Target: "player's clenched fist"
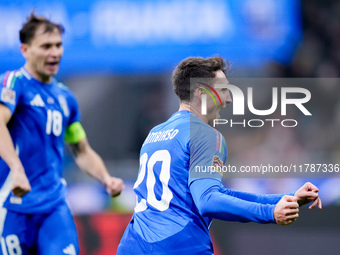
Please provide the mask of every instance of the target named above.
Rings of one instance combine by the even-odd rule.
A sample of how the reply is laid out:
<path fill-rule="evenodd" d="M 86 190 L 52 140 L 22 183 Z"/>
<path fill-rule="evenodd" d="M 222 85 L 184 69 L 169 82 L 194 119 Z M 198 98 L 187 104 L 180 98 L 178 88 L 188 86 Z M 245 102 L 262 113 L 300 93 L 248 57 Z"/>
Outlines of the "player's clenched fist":
<path fill-rule="evenodd" d="M 26 175 L 23 169 L 15 169 L 17 170 L 12 169 L 12 181 L 13 179 L 12 191 L 13 195 L 17 196 L 18 197 L 22 197 L 31 190 L 31 187 Z"/>
<path fill-rule="evenodd" d="M 298 218 L 299 214 L 299 205 L 296 197 L 292 196 L 284 195 L 281 199 L 276 205 L 274 211 L 274 218 L 277 224 L 282 225 L 288 225 L 292 223 Z"/>
<path fill-rule="evenodd" d="M 318 193 L 319 189 L 316 186 L 309 182 L 306 182 L 299 190 L 298 189 L 294 195 L 297 199 L 297 203 L 298 202 L 300 206 L 313 202 L 309 207 L 309 209 L 311 209 L 315 207 L 317 204 L 319 209 L 322 209 L 322 203 L 320 198 L 319 197 Z"/>
<path fill-rule="evenodd" d="M 110 176 L 111 177 L 106 178 L 104 182 L 104 184 L 109 195 L 110 195 L 113 197 L 118 196 L 121 192 L 122 190 L 125 186 L 122 179 Z"/>

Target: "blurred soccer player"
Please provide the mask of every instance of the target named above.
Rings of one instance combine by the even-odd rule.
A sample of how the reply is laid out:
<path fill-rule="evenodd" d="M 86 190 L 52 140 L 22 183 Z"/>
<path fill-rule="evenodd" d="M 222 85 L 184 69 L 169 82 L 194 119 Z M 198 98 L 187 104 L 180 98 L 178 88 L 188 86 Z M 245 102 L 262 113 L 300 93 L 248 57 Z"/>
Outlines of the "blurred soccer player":
<path fill-rule="evenodd" d="M 215 118 L 219 118 L 219 111 L 232 101 L 228 90 L 217 88 L 214 91 L 197 83 L 195 87 L 190 87 L 190 78 L 221 78 L 226 80 L 225 74 L 227 67 L 223 59 L 219 57 L 206 58 L 186 58 L 178 65 L 173 73 L 173 80 L 174 90 L 180 101 L 179 111 L 173 114 L 169 120 L 153 128 L 146 139 L 141 149 L 140 156 L 140 168 L 137 180 L 134 186 L 134 190 L 137 196 L 137 202 L 132 219 L 125 232 L 118 247 L 118 254 L 213 254 L 213 247 L 209 234 L 209 229 L 213 218 L 230 221 L 269 223 L 276 223 L 282 225 L 288 225 L 295 221 L 298 216 L 298 206 L 314 201 L 310 208 L 314 207 L 318 204 L 321 209 L 321 202 L 318 196 L 318 189 L 310 183 L 306 183 L 296 192 L 289 195 L 260 195 L 242 192 L 225 188 L 221 182 L 221 173 L 210 171 L 207 176 L 194 177 L 195 167 L 223 166 L 227 158 L 227 148 L 223 136 L 216 130 L 209 125 Z M 215 91 L 221 100 L 221 104 L 215 105 L 212 98 L 207 97 L 207 115 L 201 115 L 202 97 L 207 92 L 213 95 Z M 214 99 L 219 102 L 216 93 Z"/>
<path fill-rule="evenodd" d="M 1 254 L 78 254 L 79 250 L 77 235 L 71 213 L 65 201 L 65 191 L 66 187 L 62 180 L 62 169 L 64 153 L 64 141 L 70 144 L 77 164 L 84 171 L 102 182 L 111 196 L 119 195 L 124 185 L 121 179 L 110 176 L 101 158 L 93 151 L 88 142 L 80 121 L 80 115 L 76 99 L 70 90 L 52 77 L 57 74 L 60 60 L 63 54 L 62 35 L 64 31 L 63 26 L 51 22 L 43 17 L 36 16 L 33 11 L 20 31 L 21 51 L 26 60 L 24 67 L 18 70 L 6 72 L 0 79 L 0 196 L 1 212 L 0 216 Z"/>

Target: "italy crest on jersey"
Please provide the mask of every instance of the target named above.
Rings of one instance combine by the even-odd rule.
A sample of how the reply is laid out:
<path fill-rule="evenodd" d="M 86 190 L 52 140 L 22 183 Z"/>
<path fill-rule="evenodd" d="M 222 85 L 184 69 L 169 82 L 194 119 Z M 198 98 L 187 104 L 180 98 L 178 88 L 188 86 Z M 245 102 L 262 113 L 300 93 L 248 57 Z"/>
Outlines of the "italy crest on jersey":
<path fill-rule="evenodd" d="M 58 98 L 59 103 L 63 111 L 65 116 L 68 117 L 70 113 L 69 110 L 68 105 L 66 99 L 63 95 L 59 95 Z"/>

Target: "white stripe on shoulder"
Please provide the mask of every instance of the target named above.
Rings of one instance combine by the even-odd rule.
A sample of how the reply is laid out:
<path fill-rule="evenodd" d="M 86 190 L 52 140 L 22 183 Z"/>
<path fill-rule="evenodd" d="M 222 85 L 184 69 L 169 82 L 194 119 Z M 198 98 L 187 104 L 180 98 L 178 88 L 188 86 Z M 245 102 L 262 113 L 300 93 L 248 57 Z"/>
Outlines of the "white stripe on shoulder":
<path fill-rule="evenodd" d="M 22 74 L 21 70 L 17 70 L 15 73 L 15 76 L 18 77 L 22 75 Z"/>
<path fill-rule="evenodd" d="M 23 67 L 20 69 L 23 75 L 29 80 L 31 79 L 31 76 Z"/>
<path fill-rule="evenodd" d="M 14 72 L 13 71 L 11 72 L 10 73 L 7 80 L 6 87 L 7 88 L 9 88 L 11 84 L 12 80 L 14 76 Z"/>
<path fill-rule="evenodd" d="M 60 82 L 57 82 L 57 86 L 65 90 L 69 90 L 69 88 L 67 86 Z"/>

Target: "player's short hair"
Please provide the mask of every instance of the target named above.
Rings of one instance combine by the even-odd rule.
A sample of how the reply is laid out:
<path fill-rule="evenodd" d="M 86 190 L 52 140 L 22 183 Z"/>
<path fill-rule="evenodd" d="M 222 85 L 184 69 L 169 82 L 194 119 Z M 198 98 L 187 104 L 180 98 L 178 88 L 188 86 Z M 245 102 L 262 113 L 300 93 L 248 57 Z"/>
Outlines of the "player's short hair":
<path fill-rule="evenodd" d="M 172 81 L 174 88 L 175 92 L 181 101 L 185 101 L 189 102 L 192 98 L 193 93 L 196 87 L 190 87 L 190 78 L 215 78 L 215 72 L 219 70 L 223 71 L 225 74 L 229 69 L 229 62 L 225 60 L 219 56 L 205 58 L 201 57 L 190 57 L 185 59 L 179 63 L 173 72 L 172 77 Z"/>
<path fill-rule="evenodd" d="M 35 10 L 32 10 L 31 14 L 27 17 L 27 21 L 23 24 L 22 28 L 20 31 L 20 39 L 21 43 L 30 44 L 33 39 L 35 35 L 35 33 L 40 26 L 44 26 L 45 28 L 44 33 L 51 32 L 52 32 L 56 29 L 62 34 L 65 32 L 64 27 L 60 24 L 58 24 L 54 23 L 42 16 L 36 16 L 35 14 Z"/>

